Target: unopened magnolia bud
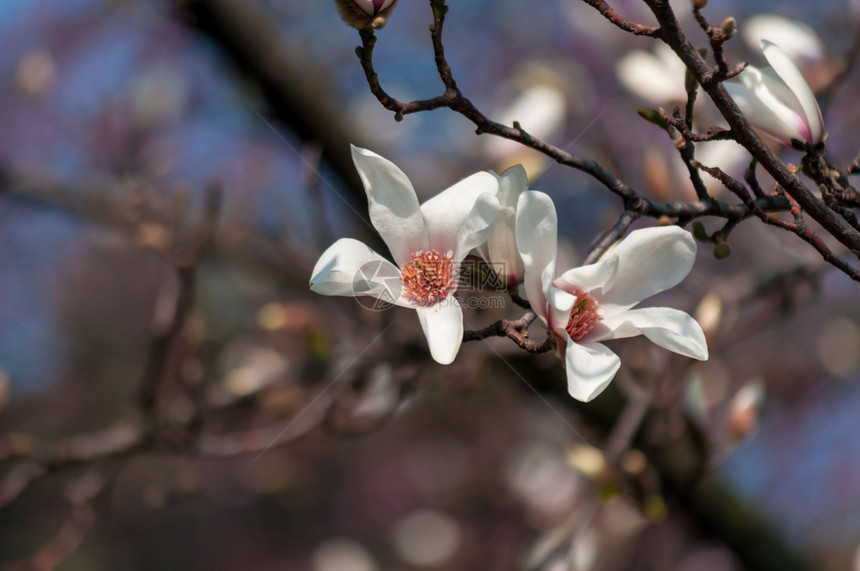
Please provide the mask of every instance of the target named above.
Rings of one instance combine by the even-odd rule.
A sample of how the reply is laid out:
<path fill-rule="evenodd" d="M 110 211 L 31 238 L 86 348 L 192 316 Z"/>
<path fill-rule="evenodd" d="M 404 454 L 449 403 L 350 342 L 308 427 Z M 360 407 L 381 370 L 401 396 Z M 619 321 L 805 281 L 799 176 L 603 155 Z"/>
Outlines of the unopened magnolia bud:
<path fill-rule="evenodd" d="M 722 242 L 724 243 L 717 244 L 714 249 L 714 257 L 719 260 L 727 259 L 731 254 L 731 247 L 728 243 Z"/>
<path fill-rule="evenodd" d="M 736 31 L 736 19 L 732 17 L 728 17 L 724 19 L 721 25 L 721 30 L 723 34 L 726 38 L 732 37 Z"/>
<path fill-rule="evenodd" d="M 698 82 L 693 73 L 690 69 L 687 69 L 685 73 L 685 90 L 689 93 L 695 91 L 698 85 Z"/>
<path fill-rule="evenodd" d="M 708 0 L 693 0 L 693 6 L 695 10 L 699 10 L 703 9 L 707 6 Z"/>
<path fill-rule="evenodd" d="M 655 109 L 644 107 L 636 110 L 638 115 L 647 121 L 655 125 L 664 129 L 669 129 L 669 124 L 659 111 Z"/>
<path fill-rule="evenodd" d="M 359 30 L 368 29 L 378 30 L 384 27 L 390 14 L 398 0 L 334 0 L 341 19 L 350 26 Z"/>
<path fill-rule="evenodd" d="M 731 439 L 736 442 L 749 435 L 754 431 L 758 424 L 761 411 L 765 397 L 764 385 L 759 381 L 753 381 L 743 386 L 731 400 L 729 410 L 729 434 Z"/>
<path fill-rule="evenodd" d="M 693 236 L 699 241 L 706 242 L 710 240 L 704 225 L 702 222 L 697 220 L 692 223 L 691 227 Z"/>

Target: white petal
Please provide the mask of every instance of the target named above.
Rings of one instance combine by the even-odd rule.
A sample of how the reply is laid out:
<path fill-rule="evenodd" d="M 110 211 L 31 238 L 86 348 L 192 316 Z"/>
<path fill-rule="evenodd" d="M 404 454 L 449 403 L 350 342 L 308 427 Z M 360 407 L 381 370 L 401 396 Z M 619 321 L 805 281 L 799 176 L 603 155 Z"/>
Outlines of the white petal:
<path fill-rule="evenodd" d="M 591 292 L 604 311 L 614 313 L 621 309 L 626 309 L 655 294 L 677 285 L 689 272 L 695 262 L 696 252 L 696 244 L 690 233 L 676 226 L 667 226 L 641 229 L 633 231 L 610 252 L 606 262 L 611 263 L 612 259 L 616 260 L 615 272 L 609 277 L 602 291 L 592 290 Z"/>
<path fill-rule="evenodd" d="M 772 67 L 756 68 L 751 66 L 753 71 L 750 73 L 742 73 L 739 77 L 742 83 L 755 93 L 759 88 L 759 84 L 763 84 L 769 95 L 773 95 L 780 103 L 785 105 L 797 115 L 803 117 L 803 111 L 799 101 L 795 95 L 782 80 Z M 767 105 L 768 101 L 762 101 Z"/>
<path fill-rule="evenodd" d="M 811 141 L 811 131 L 803 108 L 795 94 L 781 78 L 773 68 L 768 67 L 760 69 L 751 66 L 740 75 L 741 82 L 749 88 L 757 99 L 787 125 L 793 138 L 806 141 Z M 752 120 L 754 124 L 757 118 L 753 116 Z"/>
<path fill-rule="evenodd" d="M 618 356 L 602 344 L 596 343 L 579 344 L 569 339 L 565 354 L 565 362 L 569 394 L 578 400 L 588 402 L 592 400 L 602 392 L 612 380 L 620 367 L 620 360 Z"/>
<path fill-rule="evenodd" d="M 799 70 L 785 53 L 777 45 L 763 39 L 761 43 L 762 51 L 771 66 L 796 97 L 802 107 L 807 124 L 811 132 L 811 139 L 806 142 L 816 143 L 822 141 L 824 136 L 823 118 L 815 96 Z"/>
<path fill-rule="evenodd" d="M 369 204 L 370 219 L 390 250 L 395 262 L 399 265 L 411 259 L 411 253 L 428 248 L 427 232 L 414 189 L 407 176 L 392 162 L 368 150 L 352 146 L 352 157 L 366 191 Z"/>
<path fill-rule="evenodd" d="M 507 170 L 498 177 L 499 186 L 498 195 L 500 206 L 497 225 L 488 239 L 486 244 L 478 249 L 479 254 L 488 262 L 492 264 L 498 275 L 504 280 L 507 287 L 513 287 L 523 282 L 523 264 L 516 244 L 515 227 L 515 215 L 517 202 L 521 193 L 526 190 L 528 182 L 525 170 L 521 165 L 516 165 Z"/>
<path fill-rule="evenodd" d="M 561 334 L 569 322 L 571 309 L 576 301 L 576 296 L 559 289 L 552 285 L 553 281 L 550 274 L 553 269 L 549 265 L 545 270 L 545 275 L 543 279 L 544 288 L 543 292 L 547 301 L 546 308 L 547 313 L 546 317 L 546 321 L 548 328 Z"/>
<path fill-rule="evenodd" d="M 487 172 L 478 172 L 462 180 L 428 200 L 420 207 L 428 232 L 430 246 L 443 254 L 450 250 L 456 252 L 458 235 L 466 220 L 472 211 L 480 194 L 489 193 L 495 197 L 498 190 L 498 182 L 495 176 Z"/>
<path fill-rule="evenodd" d="M 601 261 L 590 265 L 577 267 L 567 271 L 560 275 L 555 281 L 555 286 L 569 292 L 575 289 L 580 289 L 585 292 L 589 292 L 596 289 L 601 290 L 616 272 L 618 261 L 616 257 L 611 256 Z"/>
<path fill-rule="evenodd" d="M 430 307 L 420 307 L 416 308 L 421 326 L 427 339 L 432 358 L 440 364 L 450 364 L 456 356 L 462 343 L 463 331 L 463 315 L 462 310 L 455 297 L 450 296 L 444 300 Z"/>
<path fill-rule="evenodd" d="M 546 320 L 546 297 L 544 291 L 550 284 L 544 284 L 542 280 L 553 277 L 556 269 L 557 239 L 557 214 L 554 204 L 548 195 L 537 191 L 527 191 L 520 194 L 516 215 L 515 231 L 517 244 L 524 266 L 524 286 L 527 297 L 533 309 L 539 317 Z"/>
<path fill-rule="evenodd" d="M 528 178 L 524 167 L 518 164 L 513 166 L 506 170 L 500 175 L 496 175 L 499 183 L 498 195 L 499 203 L 502 208 L 510 208 L 515 210 L 520 194 L 528 188 Z"/>
<path fill-rule="evenodd" d="M 791 138 L 802 139 L 805 127 L 801 117 L 795 114 L 794 118 L 789 118 L 790 123 L 762 102 L 749 88 L 742 84 L 725 82 L 723 85 L 744 115 L 753 126 L 786 145 L 790 145 Z M 741 75 L 745 74 L 749 70 L 745 70 Z"/>
<path fill-rule="evenodd" d="M 409 305 L 401 298 L 402 283 L 399 278 L 400 270 L 390 262 L 361 242 L 350 238 L 344 238 L 337 241 L 324 252 L 315 265 L 310 282 L 310 289 L 318 294 L 333 296 L 369 296 L 400 305 Z"/>
<path fill-rule="evenodd" d="M 680 59 L 669 49 L 673 60 L 661 53 L 657 55 L 641 50 L 633 50 L 620 59 L 616 67 L 616 76 L 627 89 L 651 103 L 655 105 L 665 105 L 670 102 L 683 100 L 687 97 L 684 85 L 684 66 Z"/>
<path fill-rule="evenodd" d="M 698 322 L 686 313 L 672 308 L 656 307 L 630 310 L 604 319 L 603 323 L 611 332 L 593 341 L 599 341 L 643 335 L 656 344 L 666 349 L 685 356 L 700 360 L 708 360 L 708 349 L 704 334 Z"/>
<path fill-rule="evenodd" d="M 498 217 L 499 204 L 495 194 L 485 193 L 478 196 L 471 211 L 464 221 L 456 237 L 456 245 L 454 249 L 454 262 L 461 262 L 471 250 L 486 242 L 496 225 Z"/>

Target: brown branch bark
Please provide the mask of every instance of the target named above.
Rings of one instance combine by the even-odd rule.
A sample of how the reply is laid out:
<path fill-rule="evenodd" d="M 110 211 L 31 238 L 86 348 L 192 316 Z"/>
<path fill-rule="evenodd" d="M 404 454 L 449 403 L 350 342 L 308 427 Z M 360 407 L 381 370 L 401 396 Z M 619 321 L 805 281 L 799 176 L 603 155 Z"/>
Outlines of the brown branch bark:
<path fill-rule="evenodd" d="M 762 166 L 808 214 L 830 234 L 856 255 L 860 257 L 860 233 L 814 195 L 782 161 L 766 146 L 721 84 L 719 76 L 706 63 L 684 34 L 667 0 L 645 0 L 661 25 L 662 37 L 694 75 L 702 87 L 708 94 L 735 134 L 736 140 L 745 147 Z"/>

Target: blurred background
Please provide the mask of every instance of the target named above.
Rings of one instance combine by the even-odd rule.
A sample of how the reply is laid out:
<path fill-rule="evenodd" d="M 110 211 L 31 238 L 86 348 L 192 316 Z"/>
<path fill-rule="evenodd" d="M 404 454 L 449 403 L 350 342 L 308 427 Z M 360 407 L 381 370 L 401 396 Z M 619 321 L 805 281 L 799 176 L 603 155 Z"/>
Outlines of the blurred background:
<path fill-rule="evenodd" d="M 860 310 L 857 285 L 827 265 L 796 237 L 749 220 L 732 232 L 732 257 L 715 261 L 711 244 L 700 244 L 699 261 L 683 284 L 653 301 L 694 313 L 709 335 L 711 361 L 697 364 L 653 349 L 642 337 L 614 344 L 626 365 L 611 389 L 588 406 L 567 397 L 562 365 L 551 355 L 528 356 L 505 339 L 464 345 L 457 362 L 447 368 L 432 363 L 415 316 L 406 310 L 370 311 L 351 299 L 319 297 L 307 289 L 311 268 L 321 252 L 339 237 L 355 237 L 388 254 L 364 219 L 367 205 L 349 157 L 348 143 L 372 149 L 402 167 L 424 200 L 472 172 L 525 163 L 534 187 L 550 194 L 558 205 L 565 261 L 574 265 L 621 213 L 621 204 L 591 178 L 497 140 L 476 135 L 467 120 L 444 109 L 395 119 L 371 96 L 355 54 L 359 34 L 340 22 L 333 3 L 286 0 L 6 0 L 0 5 L 0 564 L 40 569 L 233 569 L 343 571 L 438 569 L 652 570 L 859 569 L 860 517 Z M 671 139 L 635 114 L 638 107 L 670 107 L 683 97 L 683 70 L 651 40 L 626 35 L 574 0 L 452 2 L 444 36 L 449 61 L 463 93 L 488 115 L 523 127 L 580 156 L 597 161 L 647 197 L 662 201 L 696 199 Z M 749 2 L 713 0 L 704 13 L 714 25 L 734 15 L 740 32 L 726 47 L 730 60 L 760 62 L 755 34 L 777 34 L 822 99 L 830 159 L 846 165 L 856 153 L 860 70 L 853 69 L 858 21 L 848 2 Z M 441 94 L 429 39 L 429 2 L 401 0 L 379 37 L 373 60 L 384 89 L 403 101 Z M 741 174 L 750 160 L 733 142 L 698 145 L 701 161 Z M 511 308 L 468 312 L 467 329 L 522 314 Z M 612 5 L 634 21 L 652 22 L 643 3 L 621 0 Z M 684 2 L 672 0 L 694 42 L 707 43 Z M 696 112 L 701 131 L 717 120 L 704 102 Z M 715 232 L 724 221 L 705 219 L 705 228 Z M 785 161 L 799 163 L 798 152 L 783 150 Z M 755 17 L 765 12 L 786 18 L 775 22 Z M 734 202 L 714 184 L 714 197 Z"/>

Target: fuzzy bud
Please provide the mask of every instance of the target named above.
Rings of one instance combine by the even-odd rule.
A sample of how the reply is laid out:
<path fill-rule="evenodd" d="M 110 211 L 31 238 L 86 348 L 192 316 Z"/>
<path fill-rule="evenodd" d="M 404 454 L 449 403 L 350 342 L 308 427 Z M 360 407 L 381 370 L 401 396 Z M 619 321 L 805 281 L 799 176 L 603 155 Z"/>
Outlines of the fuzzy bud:
<path fill-rule="evenodd" d="M 708 4 L 708 0 L 693 0 L 693 6 L 695 10 L 700 10 L 704 9 L 707 5 Z"/>
<path fill-rule="evenodd" d="M 342 20 L 350 26 L 359 30 L 371 29 L 372 30 L 378 30 L 384 27 L 391 12 L 397 3 L 397 0 L 335 0 L 336 7 Z"/>
<path fill-rule="evenodd" d="M 736 31 L 737 27 L 735 17 L 726 17 L 721 24 L 721 30 L 725 38 L 727 39 L 732 37 Z"/>

